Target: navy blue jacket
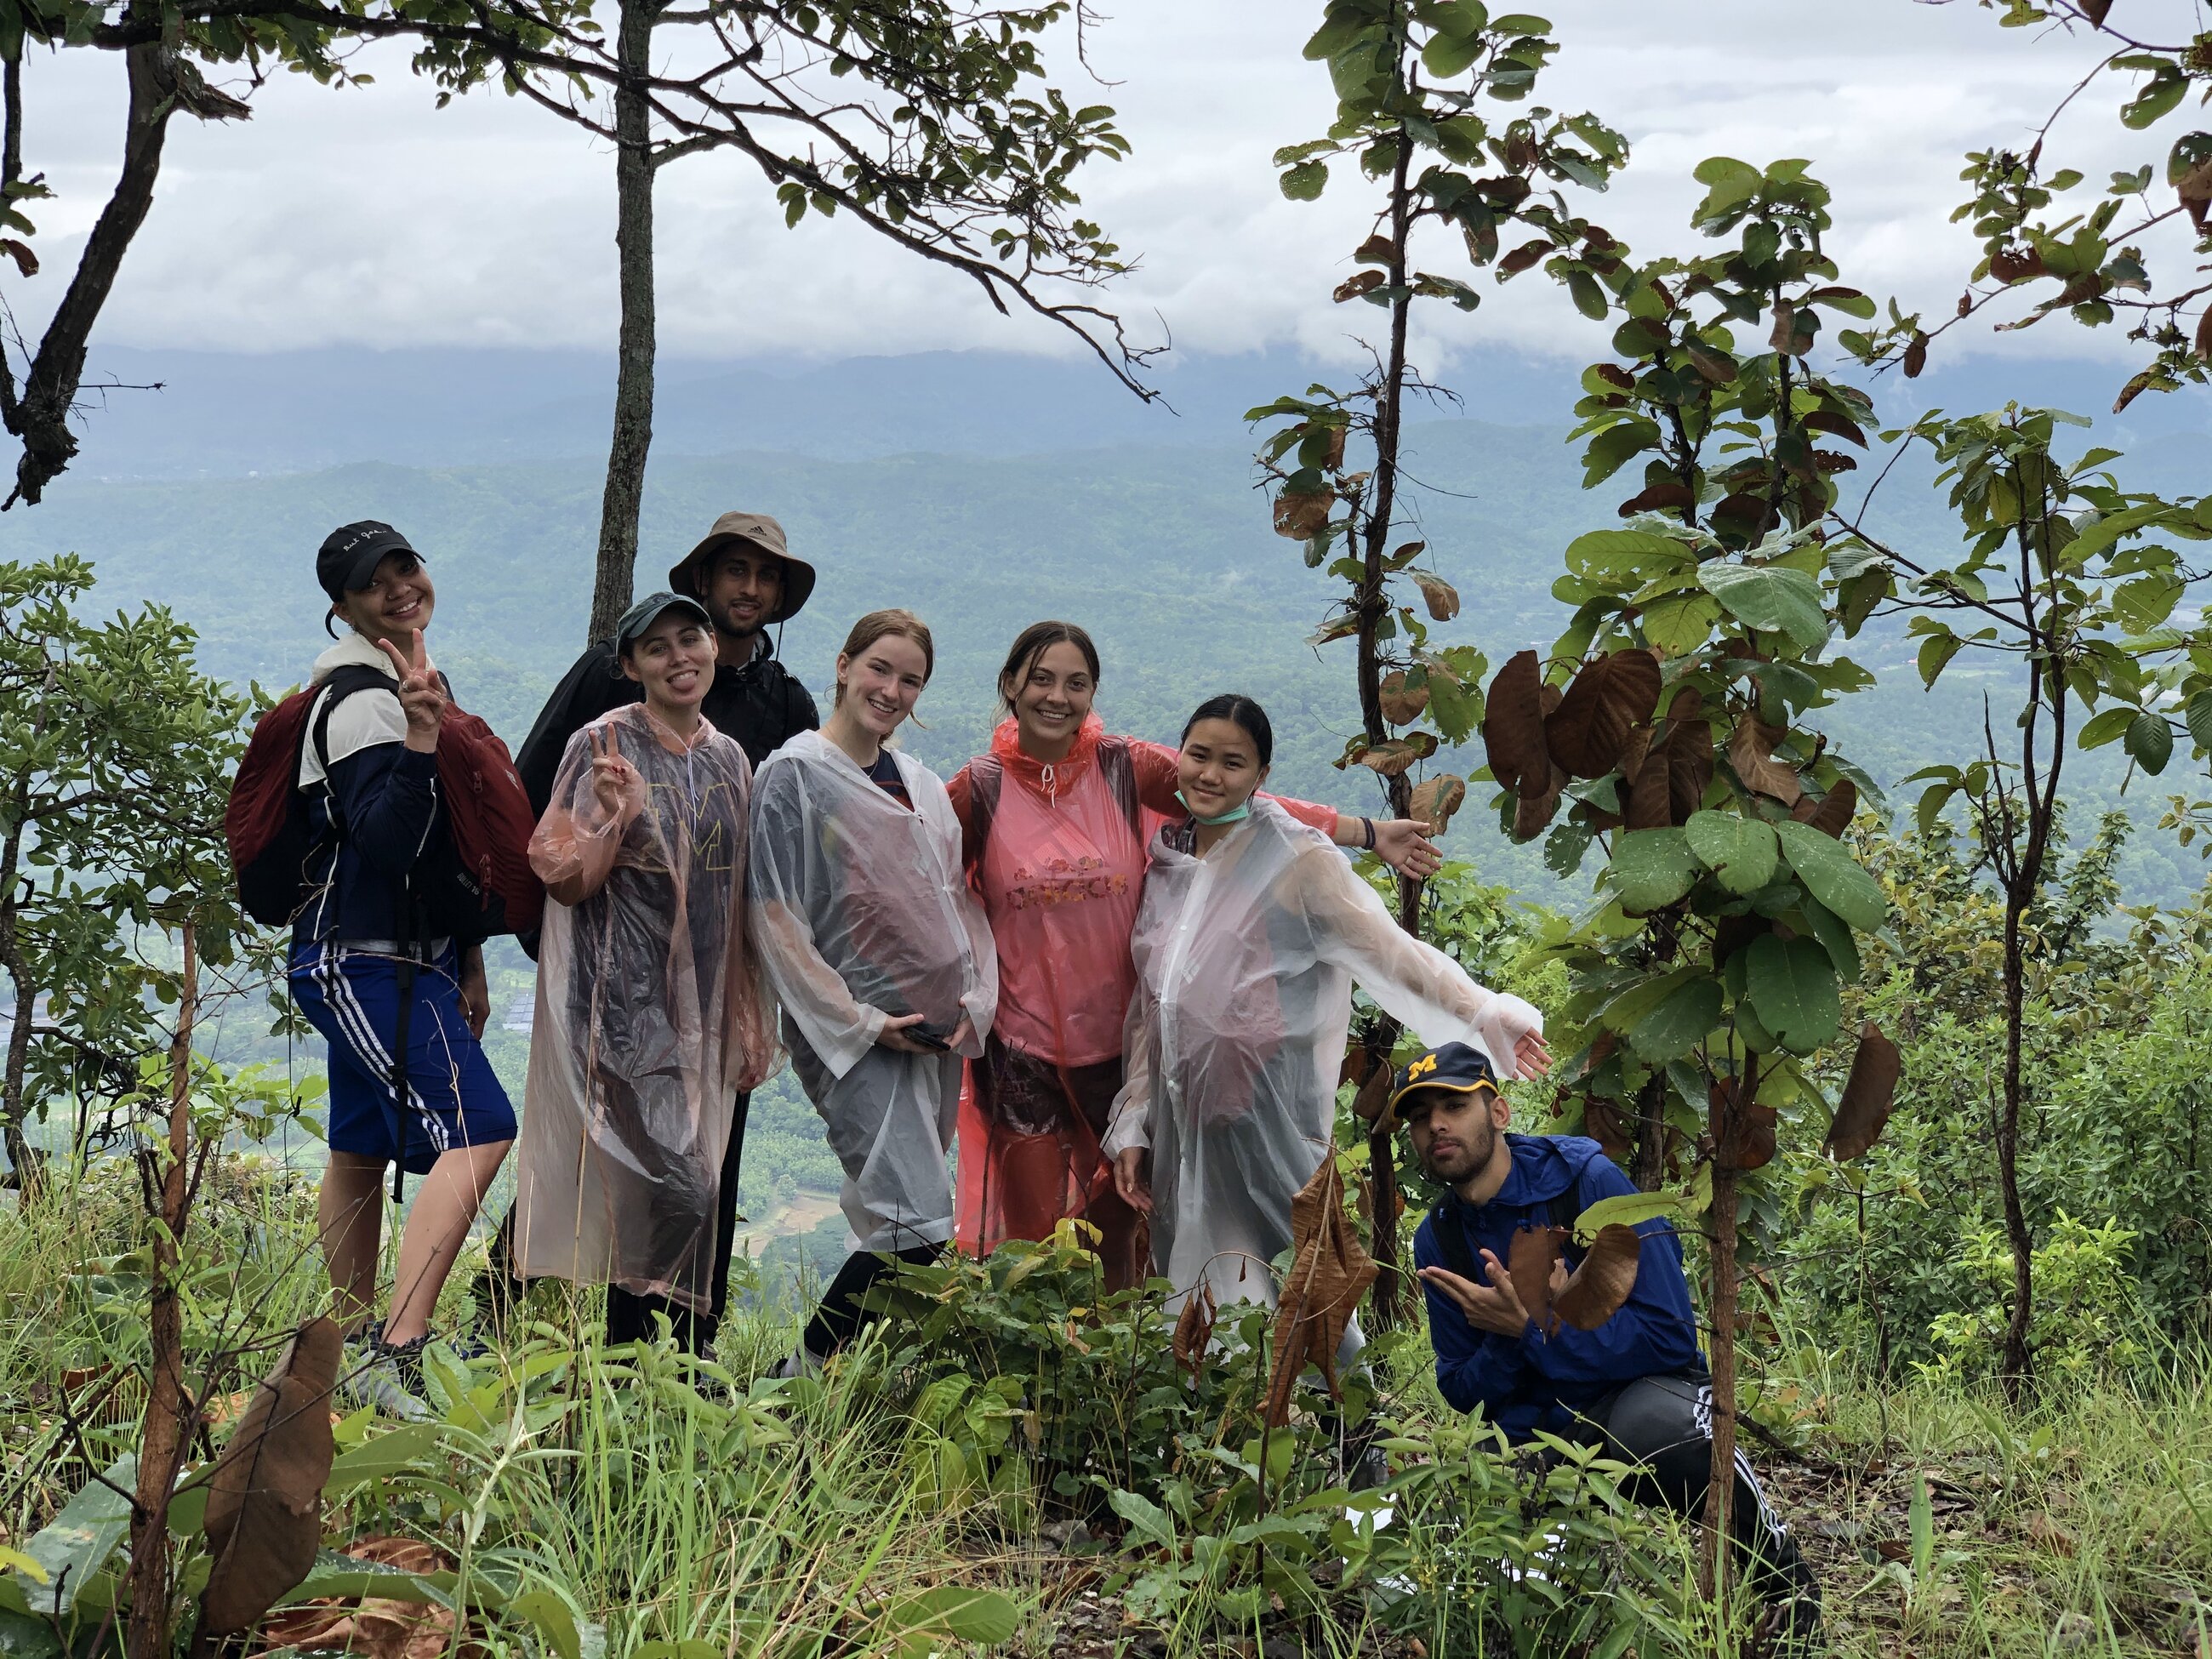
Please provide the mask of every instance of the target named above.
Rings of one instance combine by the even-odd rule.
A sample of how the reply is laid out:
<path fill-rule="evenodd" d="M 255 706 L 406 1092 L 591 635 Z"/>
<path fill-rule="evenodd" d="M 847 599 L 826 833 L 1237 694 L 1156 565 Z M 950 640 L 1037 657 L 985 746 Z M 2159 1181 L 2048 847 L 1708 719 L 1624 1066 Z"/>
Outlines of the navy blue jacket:
<path fill-rule="evenodd" d="M 1424 1285 L 1439 1390 L 1455 1409 L 1469 1412 L 1479 1408 L 1514 1442 L 1524 1441 L 1539 1431 L 1565 1433 L 1575 1416 L 1628 1382 L 1644 1376 L 1703 1371 L 1694 1313 L 1683 1272 L 1681 1248 L 1669 1223 L 1660 1218 L 1637 1229 L 1644 1239 L 1634 1291 L 1620 1312 L 1594 1333 L 1563 1326 L 1547 1339 L 1531 1324 L 1518 1339 L 1480 1330 L 1437 1288 Z M 1440 1215 L 1424 1218 L 1414 1237 L 1416 1267 L 1448 1267 L 1434 1231 L 1440 1224 L 1462 1229 L 1480 1284 L 1481 1250 L 1487 1249 L 1506 1262 L 1512 1236 L 1520 1227 L 1550 1224 L 1553 1200 L 1572 1188 L 1574 1214 L 1599 1200 L 1637 1191 L 1592 1139 L 1508 1134 L 1513 1167 L 1498 1194 L 1479 1209 L 1449 1196 Z"/>

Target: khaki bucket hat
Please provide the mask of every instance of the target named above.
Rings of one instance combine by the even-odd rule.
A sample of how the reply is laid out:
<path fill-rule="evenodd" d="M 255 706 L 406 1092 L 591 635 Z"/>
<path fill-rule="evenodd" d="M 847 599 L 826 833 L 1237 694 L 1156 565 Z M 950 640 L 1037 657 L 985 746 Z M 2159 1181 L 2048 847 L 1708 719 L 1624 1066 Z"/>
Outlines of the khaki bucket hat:
<path fill-rule="evenodd" d="M 782 526 L 775 518 L 763 514 L 733 510 L 717 518 L 705 538 L 669 571 L 669 585 L 674 592 L 704 599 L 696 573 L 716 551 L 732 542 L 745 542 L 775 556 L 783 564 L 781 596 L 776 610 L 764 620 L 768 623 L 781 622 L 796 614 L 809 599 L 817 579 L 814 566 L 790 554 Z"/>

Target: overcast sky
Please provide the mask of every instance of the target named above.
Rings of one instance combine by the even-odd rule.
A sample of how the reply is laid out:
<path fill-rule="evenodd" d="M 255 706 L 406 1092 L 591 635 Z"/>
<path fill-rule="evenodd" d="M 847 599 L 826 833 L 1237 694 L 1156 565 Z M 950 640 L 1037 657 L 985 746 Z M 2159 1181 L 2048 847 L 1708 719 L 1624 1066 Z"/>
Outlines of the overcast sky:
<path fill-rule="evenodd" d="M 316 344 L 547 344 L 611 349 L 616 327 L 611 161 L 605 149 L 526 103 L 480 92 L 439 112 L 396 51 L 368 56 L 377 85 L 336 92 L 290 76 L 259 93 L 250 124 L 173 122 L 159 195 L 95 342 L 253 350 Z M 1565 48 L 1540 87 L 1542 102 L 1596 112 L 1630 136 L 1634 164 L 1591 214 L 1644 252 L 1698 246 L 1685 227 L 1692 167 L 1706 155 L 1810 157 L 1838 197 L 1835 252 L 1850 282 L 1942 313 L 1973 255 L 1948 224 L 1963 150 L 2024 139 L 2094 55 L 2084 43 L 2003 30 L 1972 0 L 1573 0 L 1548 7 Z M 1372 200 L 1342 176 L 1318 204 L 1283 202 L 1267 161 L 1273 148 L 1323 130 L 1333 108 L 1325 71 L 1298 56 L 1319 8 L 1305 0 L 1103 0 L 1091 58 L 1133 144 L 1132 159 L 1088 171 L 1086 205 L 1144 265 L 1117 300 L 1143 333 L 1157 311 L 1181 348 L 1223 352 L 1291 343 L 1335 356 L 1373 312 L 1328 303 Z M 999 319 L 966 284 L 842 223 L 787 230 L 760 175 L 734 156 L 690 158 L 661 174 L 659 305 L 663 346 L 692 356 L 887 354 L 937 348 L 1060 349 L 1041 325 Z M 47 274 L 6 290 L 27 320 L 48 308 L 111 180 L 122 122 L 121 62 L 112 54 L 74 51 L 27 64 L 27 163 L 46 172 L 62 199 L 34 205 Z M 1483 308 L 1425 343 L 1435 356 L 1475 340 L 1547 354 L 1587 351 L 1589 330 L 1547 283 L 1522 281 L 1500 295 L 1486 283 Z M 2099 182 L 2113 166 L 2164 151 L 2181 115 L 2147 137 L 2118 129 L 2111 93 L 2096 96 L 2053 145 Z M 2056 321 L 2014 340 L 2042 354 L 2100 349 L 2083 331 Z M 2140 12 L 2189 32 L 2186 0 L 2124 0 Z"/>

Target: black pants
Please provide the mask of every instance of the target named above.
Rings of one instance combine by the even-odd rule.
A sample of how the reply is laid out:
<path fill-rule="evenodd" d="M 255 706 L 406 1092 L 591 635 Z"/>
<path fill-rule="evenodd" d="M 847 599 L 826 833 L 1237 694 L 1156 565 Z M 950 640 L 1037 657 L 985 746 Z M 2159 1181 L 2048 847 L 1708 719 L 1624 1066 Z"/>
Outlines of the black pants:
<path fill-rule="evenodd" d="M 1712 1396 L 1710 1380 L 1668 1374 L 1638 1378 L 1596 1407 L 1585 1419 L 1587 1443 L 1602 1443 L 1607 1455 L 1638 1468 L 1625 1488 L 1626 1495 L 1642 1504 L 1662 1504 L 1694 1520 L 1702 1515 L 1710 1484 Z M 1730 1521 L 1735 1559 L 1747 1583 L 1762 1598 L 1790 1607 L 1792 1632 L 1808 1638 L 1818 1627 L 1819 1586 L 1815 1577 L 1761 1487 L 1741 1447 L 1737 1448 Z"/>
<path fill-rule="evenodd" d="M 710 1353 L 726 1308 L 743 1147 L 750 1096 L 741 1093 L 736 1099 L 728 1141 L 720 1174 L 715 1208 L 714 1249 L 710 1309 L 702 1315 L 661 1296 L 636 1294 L 612 1284 L 606 1290 L 605 1340 L 609 1346 L 658 1337 L 657 1315 L 667 1317 L 674 1341 L 685 1352 L 700 1357 Z M 519 1301 L 527 1286 L 512 1269 L 512 1243 L 515 1214 L 511 1206 L 495 1238 L 479 1294 L 481 1303 L 495 1319 L 503 1320 Z"/>
<path fill-rule="evenodd" d="M 935 1244 L 920 1244 L 892 1254 L 860 1251 L 848 1255 L 824 1293 L 802 1337 L 805 1348 L 816 1359 L 826 1358 L 850 1343 L 878 1316 L 862 1307 L 860 1300 L 866 1291 L 902 1262 L 921 1266 L 934 1261 L 944 1247 Z"/>

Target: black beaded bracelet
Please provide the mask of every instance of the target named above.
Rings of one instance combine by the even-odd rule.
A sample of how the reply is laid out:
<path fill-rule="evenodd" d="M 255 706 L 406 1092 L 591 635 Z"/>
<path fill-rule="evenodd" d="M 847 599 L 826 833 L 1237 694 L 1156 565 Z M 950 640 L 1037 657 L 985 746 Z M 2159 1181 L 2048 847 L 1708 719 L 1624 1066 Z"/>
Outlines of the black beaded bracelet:
<path fill-rule="evenodd" d="M 1364 850 L 1373 850 L 1376 844 L 1376 834 L 1375 825 L 1371 817 L 1363 816 L 1362 820 L 1364 830 Z"/>

